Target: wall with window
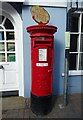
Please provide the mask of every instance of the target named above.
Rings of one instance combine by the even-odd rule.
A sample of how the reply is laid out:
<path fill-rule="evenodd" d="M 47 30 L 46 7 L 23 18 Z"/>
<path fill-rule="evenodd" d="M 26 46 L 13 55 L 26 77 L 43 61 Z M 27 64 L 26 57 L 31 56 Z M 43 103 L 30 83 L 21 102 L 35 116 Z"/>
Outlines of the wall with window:
<path fill-rule="evenodd" d="M 15 39 L 14 41 L 15 37 L 15 29 L 12 23 L 8 17 L 9 16 L 5 16 L 3 12 L 1 16 L 0 14 L 0 52 L 1 50 L 0 55 L 0 62 L 14 62 L 15 60 Z M 22 5 L 21 3 L 19 4 L 14 3 L 10 3 L 19 13 L 20 15 L 22 12 L 22 7 L 20 6 L 18 9 L 18 5 Z M 11 55 L 13 59 L 12 60 L 14 61 L 10 61 L 10 57 Z M 12 51 L 12 53 L 9 53 L 9 51 Z M 4 2 L 3 4 L 2 2 L 2 8 L 3 6 Z M 6 49 L 7 46 L 7 51 Z"/>
<path fill-rule="evenodd" d="M 71 38 L 70 43 L 70 65 L 69 69 L 71 70 L 78 71 L 83 70 L 83 14 L 80 10 L 79 12 L 73 12 L 71 17 L 71 21 L 69 22 L 71 22 L 70 31 Z"/>
<path fill-rule="evenodd" d="M 68 73 L 70 73 L 69 82 L 69 92 L 72 93 L 78 93 L 82 92 L 81 85 L 83 77 L 83 12 L 81 10 L 80 8 L 78 12 L 74 11 L 76 12 L 72 12 L 70 22 L 70 55 L 69 64 L 69 68 L 70 72 Z"/>
<path fill-rule="evenodd" d="M 15 62 L 15 32 L 14 27 L 12 23 L 8 17 L 7 19 L 7 16 L 2 15 L 4 16 L 0 15 L 0 19 L 1 17 L 0 22 L 0 62 Z"/>

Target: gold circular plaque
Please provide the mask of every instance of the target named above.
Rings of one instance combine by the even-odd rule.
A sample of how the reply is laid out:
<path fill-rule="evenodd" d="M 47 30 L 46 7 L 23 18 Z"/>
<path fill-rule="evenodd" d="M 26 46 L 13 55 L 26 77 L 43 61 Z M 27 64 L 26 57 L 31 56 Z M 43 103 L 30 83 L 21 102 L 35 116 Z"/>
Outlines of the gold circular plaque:
<path fill-rule="evenodd" d="M 31 6 L 31 11 L 32 17 L 36 22 L 40 24 L 40 23 L 45 24 L 47 24 L 49 22 L 50 18 L 50 16 L 47 11 L 43 8 L 39 6 L 33 6 L 32 8 Z"/>

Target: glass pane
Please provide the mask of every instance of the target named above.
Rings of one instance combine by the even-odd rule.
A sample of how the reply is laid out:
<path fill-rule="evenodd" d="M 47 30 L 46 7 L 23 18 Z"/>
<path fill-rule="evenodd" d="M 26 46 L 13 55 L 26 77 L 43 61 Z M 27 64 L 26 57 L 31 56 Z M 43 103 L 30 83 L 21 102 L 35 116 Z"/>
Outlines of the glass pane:
<path fill-rule="evenodd" d="M 15 36 L 14 38 L 14 32 L 6 32 L 6 39 L 9 40 L 14 40 Z"/>
<path fill-rule="evenodd" d="M 10 20 L 7 18 L 4 25 L 6 29 L 14 29 L 14 27 Z"/>
<path fill-rule="evenodd" d="M 7 56 L 7 62 L 15 62 L 16 57 L 15 59 L 15 53 L 8 53 Z"/>
<path fill-rule="evenodd" d="M 0 62 L 5 62 L 5 53 L 0 53 Z"/>
<path fill-rule="evenodd" d="M 0 30 L 2 30 L 3 29 L 0 25 Z"/>
<path fill-rule="evenodd" d="M 80 60 L 79 69 L 82 70 L 83 70 L 83 54 L 80 54 Z"/>
<path fill-rule="evenodd" d="M 2 24 L 2 22 L 4 18 L 5 17 L 0 15 L 0 24 Z"/>
<path fill-rule="evenodd" d="M 5 47 L 4 43 L 0 43 L 0 51 L 5 51 Z"/>
<path fill-rule="evenodd" d="M 77 54 L 70 54 L 69 63 L 69 70 L 76 70 L 76 64 Z"/>
<path fill-rule="evenodd" d="M 71 24 L 71 32 L 78 32 L 79 30 L 79 15 L 81 14 L 78 14 L 74 13 L 73 15 L 72 13 Z"/>
<path fill-rule="evenodd" d="M 7 43 L 7 51 L 15 51 L 15 43 Z"/>
<path fill-rule="evenodd" d="M 81 29 L 82 29 L 81 31 L 83 32 L 83 14 L 82 15 L 82 25 Z"/>
<path fill-rule="evenodd" d="M 77 52 L 77 47 L 78 35 L 74 34 L 72 34 L 70 40 L 70 52 Z"/>
<path fill-rule="evenodd" d="M 81 35 L 81 40 L 80 51 L 83 52 L 83 35 Z"/>
<path fill-rule="evenodd" d="M 0 30 L 0 40 L 4 40 L 4 32 L 1 32 Z"/>

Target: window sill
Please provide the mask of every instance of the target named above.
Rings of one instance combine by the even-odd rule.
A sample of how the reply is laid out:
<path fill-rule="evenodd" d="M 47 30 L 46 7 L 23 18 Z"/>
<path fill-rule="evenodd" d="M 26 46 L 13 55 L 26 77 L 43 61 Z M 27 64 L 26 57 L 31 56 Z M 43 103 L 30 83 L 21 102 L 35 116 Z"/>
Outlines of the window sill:
<path fill-rule="evenodd" d="M 69 76 L 83 76 L 83 70 L 79 70 L 77 71 L 69 71 Z M 62 77 L 64 77 L 64 73 L 62 73 Z"/>

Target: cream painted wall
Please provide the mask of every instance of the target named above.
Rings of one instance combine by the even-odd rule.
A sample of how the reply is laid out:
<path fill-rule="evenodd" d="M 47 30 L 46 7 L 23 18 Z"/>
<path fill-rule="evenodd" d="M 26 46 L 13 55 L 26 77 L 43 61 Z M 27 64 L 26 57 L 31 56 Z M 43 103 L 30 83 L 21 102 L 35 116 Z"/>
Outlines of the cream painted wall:
<path fill-rule="evenodd" d="M 67 2 L 71 2 L 72 1 L 72 4 L 74 8 L 76 5 L 76 3 L 75 3 L 77 0 L 25 0 L 25 3 L 23 4 L 30 5 L 36 5 L 49 6 L 63 7 L 67 7 Z M 80 7 L 83 7 L 83 0 L 78 0 L 78 4 L 79 2 L 78 6 Z"/>
<path fill-rule="evenodd" d="M 25 4 L 30 5 L 37 5 L 50 6 L 55 6 L 66 7 L 67 5 L 67 0 L 58 0 L 60 1 L 56 0 L 25 0 Z"/>

